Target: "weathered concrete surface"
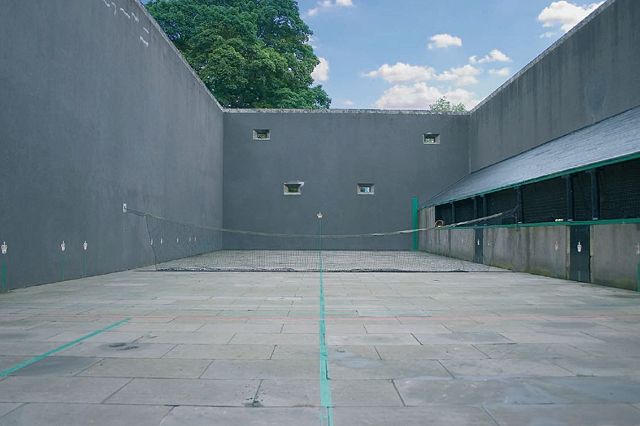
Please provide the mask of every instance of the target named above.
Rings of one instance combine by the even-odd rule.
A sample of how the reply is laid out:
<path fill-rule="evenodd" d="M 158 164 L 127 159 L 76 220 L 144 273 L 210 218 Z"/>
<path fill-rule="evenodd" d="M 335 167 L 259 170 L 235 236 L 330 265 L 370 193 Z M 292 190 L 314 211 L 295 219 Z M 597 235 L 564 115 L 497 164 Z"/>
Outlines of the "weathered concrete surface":
<path fill-rule="evenodd" d="M 591 226 L 591 248 L 592 252 L 591 267 L 592 279 L 594 283 L 599 283 L 632 290 L 640 290 L 640 224 L 626 224 L 622 225 L 605 225 Z"/>
<path fill-rule="evenodd" d="M 145 271 L 120 273 L 17 290 L 0 296 L 0 368 L 5 368 L 129 316 L 130 321 L 0 380 L 0 426 L 26 426 L 46 424 L 70 426 L 81 425 L 290 425 L 315 424 L 320 420 L 319 341 L 319 276 L 315 273 L 162 273 Z M 629 291 L 581 284 L 522 273 L 469 272 L 465 273 L 440 273 L 328 274 L 324 276 L 330 384 L 336 425 L 425 425 L 425 420 L 434 425 L 637 425 L 640 421 L 640 366 L 639 295 Z"/>
<path fill-rule="evenodd" d="M 449 231 L 450 245 L 450 249 L 449 256 L 473 262 L 475 250 L 475 229 L 452 229 Z"/>
<path fill-rule="evenodd" d="M 134 0 L 65 0 L 38 3 L 17 1 L 6 2 L 0 15 L 0 94 L 0 145 L 2 149 L 2 165 L 0 169 L 0 243 L 7 241 L 8 283 L 11 288 L 127 269 L 154 262 L 143 218 L 122 214 L 122 204 L 184 222 L 210 226 L 222 225 L 222 111 L 138 2 Z M 83 250 L 83 241 L 88 242 L 88 251 Z M 62 253 L 60 245 L 64 240 L 66 250 Z"/>
<path fill-rule="evenodd" d="M 633 0 L 616 0 L 607 4 L 598 15 L 572 32 L 543 54 L 512 81 L 500 89 L 471 113 L 470 136 L 470 170 L 474 171 L 636 106 L 640 103 L 640 83 L 636 70 L 640 68 L 640 28 L 637 24 L 640 20 L 640 2 Z"/>
<path fill-rule="evenodd" d="M 226 228 L 288 233 L 318 233 L 316 212 L 323 211 L 323 233 L 328 234 L 352 234 L 391 231 L 412 228 L 411 198 L 415 196 L 425 200 L 461 178 L 468 172 L 468 116 L 402 112 L 349 112 L 337 111 L 297 112 L 227 111 L 225 115 L 224 156 L 224 223 Z M 278 249 L 315 248 L 316 242 L 302 239 L 272 239 L 225 236 L 225 248 Z M 326 241 L 326 248 L 371 249 L 407 249 L 411 247 L 411 236 Z M 283 183 L 288 181 L 304 181 L 302 196 L 283 196 Z M 253 129 L 271 129 L 271 140 L 258 142 L 252 140 Z M 375 195 L 357 195 L 356 188 L 357 183 L 375 183 Z M 423 145 L 422 135 L 427 132 L 439 133 L 441 143 L 437 145 Z"/>

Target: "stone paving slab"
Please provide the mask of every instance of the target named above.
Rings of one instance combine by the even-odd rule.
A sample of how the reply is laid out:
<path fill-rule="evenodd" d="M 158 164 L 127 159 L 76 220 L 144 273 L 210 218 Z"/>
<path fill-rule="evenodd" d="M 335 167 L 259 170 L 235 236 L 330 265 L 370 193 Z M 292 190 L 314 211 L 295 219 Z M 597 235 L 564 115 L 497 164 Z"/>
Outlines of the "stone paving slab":
<path fill-rule="evenodd" d="M 0 403 L 0 417 L 1 417 L 19 407 L 22 404 L 16 403 Z"/>
<path fill-rule="evenodd" d="M 232 380 L 168 379 L 134 379 L 120 390 L 108 399 L 107 403 L 126 404 L 173 405 L 231 406 L 245 406 L 253 401 L 260 382 L 256 380 Z"/>
<path fill-rule="evenodd" d="M 318 408 L 274 408 L 262 409 L 258 408 L 210 407 L 191 407 L 181 406 L 173 409 L 161 422 L 161 426 L 210 426 L 214 424 L 218 426 L 261 426 L 284 425 L 312 425 L 321 422 Z"/>
<path fill-rule="evenodd" d="M 157 426 L 170 411 L 172 407 L 158 406 L 109 405 L 87 404 L 38 404 L 25 404 L 8 415 L 0 418 L 0 426 L 44 425 L 53 426 L 85 426 L 89 425 L 96 426 Z"/>
<path fill-rule="evenodd" d="M 31 376 L 19 377 L 13 376 L 0 382 L 0 402 L 57 402 L 100 403 L 128 383 L 131 379 L 99 378 L 55 377 L 48 377 L 44 378 Z"/>
<path fill-rule="evenodd" d="M 111 358 L 99 361 L 89 368 L 81 372 L 78 376 L 107 377 L 152 378 L 199 378 L 205 371 L 210 364 L 210 360 L 159 359 L 131 359 Z"/>
<path fill-rule="evenodd" d="M 37 377 L 48 376 L 54 377 L 69 376 L 73 376 L 85 370 L 93 365 L 100 360 L 100 358 L 84 357 L 75 357 L 67 356 L 63 357 L 51 356 L 41 361 L 26 367 L 12 374 L 16 376 L 33 376 Z"/>
<path fill-rule="evenodd" d="M 422 426 L 426 425 L 433 426 L 496 426 L 495 422 L 482 408 L 461 406 L 439 406 L 435 407 L 407 407 L 397 408 L 381 407 L 377 409 L 365 408 L 339 407 L 334 410 L 335 425 L 361 425 L 394 426 L 400 425 L 407 426 Z"/>
<path fill-rule="evenodd" d="M 228 345 L 205 345 L 199 344 L 195 345 L 189 344 L 181 344 L 176 346 L 163 356 L 166 358 L 199 359 L 213 360 L 214 359 L 270 359 L 275 347 L 274 345 L 244 345 L 240 344 Z"/>
<path fill-rule="evenodd" d="M 640 422 L 640 412 L 630 405 L 614 404 L 609 405 L 595 404 L 593 405 L 529 405 L 525 406 L 509 405 L 487 407 L 487 410 L 499 425 L 538 425 L 571 426 L 575 425 L 586 426 L 637 426 Z"/>

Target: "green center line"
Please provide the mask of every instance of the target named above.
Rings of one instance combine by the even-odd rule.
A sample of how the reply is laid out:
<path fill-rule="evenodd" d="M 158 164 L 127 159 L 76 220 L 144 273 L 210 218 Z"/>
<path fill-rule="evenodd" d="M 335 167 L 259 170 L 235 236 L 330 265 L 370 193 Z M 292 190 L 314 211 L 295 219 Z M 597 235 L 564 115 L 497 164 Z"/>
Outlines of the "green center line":
<path fill-rule="evenodd" d="M 131 318 L 126 318 L 98 330 L 92 332 L 86 335 L 39 355 L 24 361 L 10 368 L 0 371 L 0 378 L 6 377 L 24 368 L 43 360 L 52 355 L 72 347 L 90 338 L 107 331 L 111 330 L 120 326 L 131 320 Z"/>
<path fill-rule="evenodd" d="M 333 408 L 328 364 L 329 360 L 326 342 L 325 302 L 324 291 L 323 263 L 322 252 L 322 217 L 320 213 L 318 216 L 319 222 L 319 249 L 318 253 L 319 273 L 319 340 L 320 346 L 319 350 L 320 354 L 320 386 L 321 408 L 321 425 L 333 426 Z"/>

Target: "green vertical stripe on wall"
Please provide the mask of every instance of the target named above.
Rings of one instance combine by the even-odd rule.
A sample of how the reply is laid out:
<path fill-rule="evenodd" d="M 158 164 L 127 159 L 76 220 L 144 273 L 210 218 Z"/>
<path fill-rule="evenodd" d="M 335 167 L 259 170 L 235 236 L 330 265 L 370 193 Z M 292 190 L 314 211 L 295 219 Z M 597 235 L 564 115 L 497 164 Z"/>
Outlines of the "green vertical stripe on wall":
<path fill-rule="evenodd" d="M 419 229 L 419 201 L 417 197 L 412 197 L 412 229 Z M 413 232 L 412 235 L 413 238 L 412 243 L 412 248 L 415 252 L 419 247 L 419 236 L 417 232 Z"/>

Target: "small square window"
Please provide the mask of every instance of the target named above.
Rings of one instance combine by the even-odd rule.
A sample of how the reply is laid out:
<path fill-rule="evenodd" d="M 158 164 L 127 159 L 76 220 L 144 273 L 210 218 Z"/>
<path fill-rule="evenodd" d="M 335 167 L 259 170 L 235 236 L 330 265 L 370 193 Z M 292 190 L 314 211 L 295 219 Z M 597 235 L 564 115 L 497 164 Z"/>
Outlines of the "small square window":
<path fill-rule="evenodd" d="M 302 187 L 304 186 L 304 182 L 288 182 L 284 183 L 284 195 L 301 195 L 302 193 Z"/>
<path fill-rule="evenodd" d="M 254 129 L 253 132 L 253 140 L 264 141 L 270 140 L 270 130 L 268 129 Z"/>
<path fill-rule="evenodd" d="M 440 144 L 440 135 L 438 134 L 430 133 L 427 133 L 423 134 L 423 144 L 427 145 Z"/>
<path fill-rule="evenodd" d="M 372 183 L 358 183 L 357 188 L 357 193 L 360 195 L 373 195 L 374 193 L 374 184 Z"/>

